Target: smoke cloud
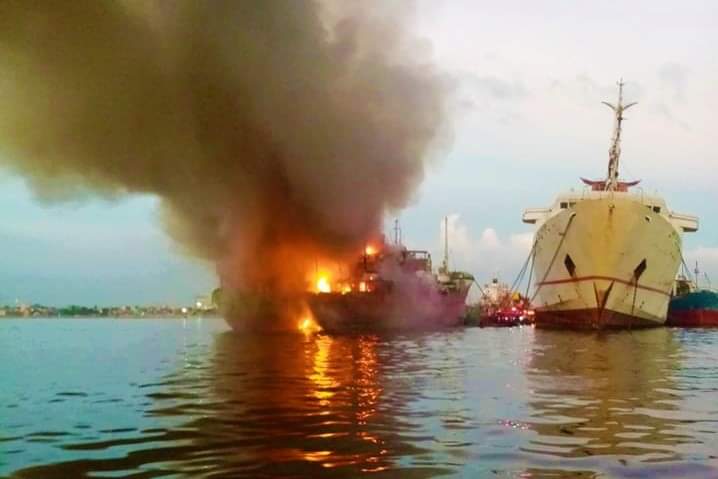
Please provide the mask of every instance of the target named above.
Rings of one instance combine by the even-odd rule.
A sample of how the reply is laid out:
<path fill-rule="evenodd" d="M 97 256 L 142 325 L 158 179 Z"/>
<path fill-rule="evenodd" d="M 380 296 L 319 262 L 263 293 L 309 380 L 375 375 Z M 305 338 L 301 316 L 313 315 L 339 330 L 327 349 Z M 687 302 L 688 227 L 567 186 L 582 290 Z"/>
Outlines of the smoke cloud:
<path fill-rule="evenodd" d="M 25 176 L 39 197 L 51 201 L 89 192 L 109 196 L 138 193 L 160 196 L 166 230 L 188 253 L 215 262 L 223 285 L 228 289 L 262 293 L 281 302 L 305 288 L 306 272 L 317 257 L 342 257 L 379 231 L 384 212 L 404 207 L 424 173 L 425 160 L 445 136 L 447 81 L 425 57 L 426 46 L 408 34 L 400 9 L 377 11 L 378 4 L 344 6 L 296 0 L 251 2 L 233 1 L 183 1 L 159 2 L 79 0 L 71 1 L 0 1 L 0 162 Z"/>

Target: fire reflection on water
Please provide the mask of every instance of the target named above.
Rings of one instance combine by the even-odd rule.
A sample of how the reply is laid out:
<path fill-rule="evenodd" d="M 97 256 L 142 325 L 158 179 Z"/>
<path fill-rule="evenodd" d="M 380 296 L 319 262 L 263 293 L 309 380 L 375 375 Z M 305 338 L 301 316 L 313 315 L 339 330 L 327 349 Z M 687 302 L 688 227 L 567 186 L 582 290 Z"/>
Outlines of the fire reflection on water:
<path fill-rule="evenodd" d="M 307 375 L 312 385 L 311 395 L 317 400 L 320 408 L 319 415 L 332 417 L 339 410 L 349 409 L 351 415 L 343 420 L 345 426 L 349 426 L 348 431 L 323 433 L 314 436 L 323 439 L 342 437 L 349 441 L 360 440 L 366 442 L 368 447 L 353 448 L 356 452 L 347 454 L 338 449 L 333 451 L 307 451 L 302 454 L 303 459 L 320 463 L 325 468 L 356 466 L 363 472 L 379 472 L 387 469 L 389 465 L 384 457 L 388 451 L 384 440 L 376 433 L 372 431 L 371 419 L 377 414 L 376 408 L 383 392 L 379 381 L 380 375 L 376 349 L 378 341 L 377 337 L 361 337 L 351 345 L 343 344 L 335 349 L 335 341 L 342 341 L 323 335 L 314 337 L 312 356 L 312 366 Z M 352 366 L 348 368 L 336 367 L 336 361 L 344 361 Z M 329 421 L 325 421 L 325 425 L 331 425 Z"/>
<path fill-rule="evenodd" d="M 383 391 L 378 379 L 378 364 L 376 350 L 376 338 L 361 338 L 358 345 L 359 355 L 356 362 L 358 375 L 356 382 L 357 386 L 357 406 L 355 414 L 357 425 L 365 427 L 376 413 L 376 408 Z M 388 465 L 383 462 L 388 451 L 382 438 L 377 434 L 372 433 L 370 428 L 360 428 L 357 434 L 361 439 L 377 446 L 373 455 L 366 456 L 365 460 L 368 464 L 361 468 L 361 472 L 378 472 L 388 469 Z"/>
<path fill-rule="evenodd" d="M 361 338 L 358 343 L 359 356 L 356 359 L 356 363 L 358 375 L 356 382 L 357 386 L 357 404 L 356 417 L 359 425 L 364 425 L 376 412 L 375 407 L 381 395 L 382 389 L 377 380 L 378 370 L 376 351 L 376 338 Z"/>
<path fill-rule="evenodd" d="M 313 367 L 308 377 L 313 385 L 313 396 L 319 400 L 320 407 L 330 407 L 330 400 L 335 394 L 335 389 L 339 386 L 339 382 L 329 375 L 329 357 L 333 339 L 328 336 L 317 336 L 315 342 L 316 349 L 314 351 L 312 357 Z"/>

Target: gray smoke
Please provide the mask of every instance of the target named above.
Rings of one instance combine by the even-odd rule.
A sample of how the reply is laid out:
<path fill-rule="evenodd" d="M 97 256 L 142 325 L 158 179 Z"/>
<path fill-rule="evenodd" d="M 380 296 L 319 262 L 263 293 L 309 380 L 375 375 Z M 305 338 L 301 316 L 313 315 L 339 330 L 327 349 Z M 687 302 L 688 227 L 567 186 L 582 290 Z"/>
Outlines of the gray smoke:
<path fill-rule="evenodd" d="M 310 1 L 173 1 L 161 2 L 78 0 L 69 1 L 0 1 L 0 161 L 25 176 L 39 197 L 50 201 L 88 192 L 111 196 L 134 193 L 159 195 L 168 232 L 190 253 L 216 262 L 224 285 L 276 295 L 303 288 L 305 261 L 316 253 L 342 255 L 378 231 L 384 212 L 403 207 L 422 178 L 428 152 L 445 135 L 446 81 L 423 56 L 422 45 L 406 32 L 397 9 L 381 11 L 359 4 L 346 8 L 331 2 L 331 9 Z"/>

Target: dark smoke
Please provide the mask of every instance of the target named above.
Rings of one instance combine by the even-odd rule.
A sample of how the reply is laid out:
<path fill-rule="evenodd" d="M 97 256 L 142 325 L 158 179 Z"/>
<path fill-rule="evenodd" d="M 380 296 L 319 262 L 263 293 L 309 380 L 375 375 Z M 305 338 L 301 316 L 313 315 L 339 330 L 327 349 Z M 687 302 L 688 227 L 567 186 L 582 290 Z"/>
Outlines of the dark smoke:
<path fill-rule="evenodd" d="M 262 292 L 278 298 L 304 288 L 305 270 L 316 255 L 343 255 L 379 230 L 384 212 L 403 207 L 422 178 L 427 153 L 445 133 L 445 81 L 422 55 L 422 45 L 408 35 L 397 12 L 371 10 L 358 3 L 350 10 L 329 2 L 331 10 L 311 1 L 174 1 L 160 2 L 81 0 L 68 1 L 0 1 L 0 161 L 24 175 L 38 196 L 49 201 L 90 192 L 109 196 L 144 192 L 161 197 L 168 232 L 190 253 L 216 262 L 222 282 L 230 288 Z"/>

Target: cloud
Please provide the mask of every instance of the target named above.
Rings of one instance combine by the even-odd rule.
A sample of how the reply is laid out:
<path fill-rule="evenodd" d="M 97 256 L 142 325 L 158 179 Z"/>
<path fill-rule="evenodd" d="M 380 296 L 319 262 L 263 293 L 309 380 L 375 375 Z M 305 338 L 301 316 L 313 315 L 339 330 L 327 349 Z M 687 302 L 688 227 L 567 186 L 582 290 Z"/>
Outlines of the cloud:
<path fill-rule="evenodd" d="M 495 99 L 504 100 L 525 97 L 528 93 L 522 82 L 515 80 L 511 81 L 492 75 L 478 75 L 471 73 L 467 73 L 463 75 L 463 79 L 467 87 L 476 94 L 483 96 L 487 95 Z"/>
<path fill-rule="evenodd" d="M 660 67 L 657 74 L 662 87 L 671 91 L 674 100 L 685 100 L 686 85 L 686 81 L 688 73 L 688 69 L 676 63 L 667 63 Z"/>
<path fill-rule="evenodd" d="M 448 221 L 450 268 L 472 272 L 480 283 L 498 274 L 504 281 L 512 282 L 520 270 L 530 251 L 533 241 L 533 232 L 516 233 L 505 236 L 500 235 L 494 227 L 485 227 L 479 235 L 475 235 L 459 214 L 448 215 Z M 443 252 L 438 257 L 443 257 L 444 234 L 444 225 L 442 221 L 439 251 Z"/>
<path fill-rule="evenodd" d="M 497 121 L 503 124 L 508 124 L 520 119 L 516 103 L 528 97 L 529 93 L 521 80 L 515 78 L 510 80 L 494 75 L 478 75 L 472 72 L 463 71 L 456 74 L 460 86 L 458 103 L 462 110 L 469 113 L 474 112 L 480 112 L 482 116 L 490 118 L 492 122 Z"/>

